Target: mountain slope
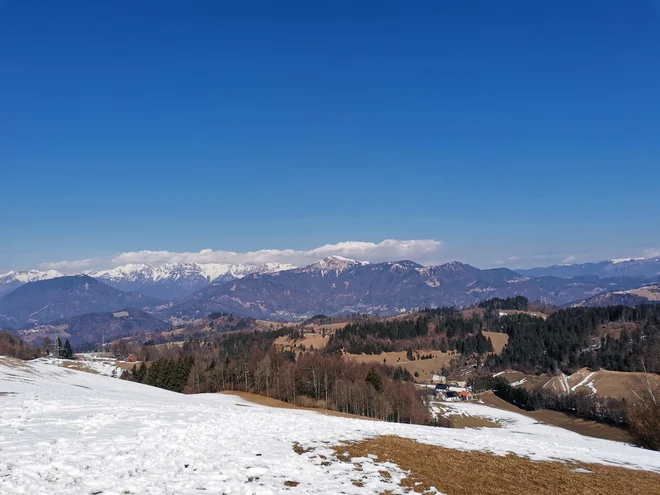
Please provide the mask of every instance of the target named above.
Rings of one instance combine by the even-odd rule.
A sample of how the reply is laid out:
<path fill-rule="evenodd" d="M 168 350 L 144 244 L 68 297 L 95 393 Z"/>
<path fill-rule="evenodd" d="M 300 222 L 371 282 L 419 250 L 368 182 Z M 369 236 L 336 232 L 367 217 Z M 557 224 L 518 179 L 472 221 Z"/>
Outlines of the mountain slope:
<path fill-rule="evenodd" d="M 0 323 L 11 328 L 19 328 L 27 324 L 44 323 L 81 314 L 117 311 L 128 307 L 143 308 L 159 304 L 158 300 L 133 292 L 126 292 L 115 289 L 86 275 L 77 275 L 27 283 L 0 299 Z"/>
<path fill-rule="evenodd" d="M 454 262 L 439 266 L 425 267 L 411 261 L 390 262 L 369 264 L 331 257 L 303 268 L 270 274 L 252 275 L 228 283 L 214 284 L 164 309 L 164 315 L 182 318 L 199 318 L 213 311 L 227 311 L 238 315 L 258 318 L 291 320 L 307 318 L 319 313 L 329 315 L 356 313 L 391 315 L 425 307 L 450 306 L 469 306 L 484 299 L 522 295 L 533 301 L 539 300 L 554 304 L 563 304 L 608 291 L 635 288 L 642 283 L 637 279 L 602 279 L 598 277 L 584 277 L 567 280 L 555 277 L 524 277 L 516 272 L 506 269 L 481 270 L 466 264 Z"/>
<path fill-rule="evenodd" d="M 214 282 L 218 283 L 238 279 L 253 273 L 270 273 L 293 268 L 293 266 L 279 263 L 268 263 L 257 265 L 243 265 L 212 263 L 167 263 L 163 264 L 129 264 L 109 270 L 89 272 L 87 274 L 115 288 L 126 291 L 136 291 L 152 297 L 164 300 L 176 299 L 188 296 Z"/>

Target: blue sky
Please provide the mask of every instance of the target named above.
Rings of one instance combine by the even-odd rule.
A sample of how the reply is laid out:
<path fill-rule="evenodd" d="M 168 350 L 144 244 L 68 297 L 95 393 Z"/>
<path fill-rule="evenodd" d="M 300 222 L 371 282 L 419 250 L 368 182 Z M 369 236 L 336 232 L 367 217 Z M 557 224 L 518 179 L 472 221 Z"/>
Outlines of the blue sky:
<path fill-rule="evenodd" d="M 449 2 L 239 2 L 118 2 L 0 0 L 0 271 L 51 266 L 48 262 L 91 260 L 58 267 L 105 266 L 120 256 L 145 250 L 192 254 L 204 249 L 242 253 L 265 249 L 306 251 L 343 241 L 438 240 L 432 252 L 403 251 L 430 263 L 456 259 L 484 267 L 502 264 L 519 267 L 655 253 L 660 246 L 660 1 Z M 395 256 L 402 252 L 381 250 L 379 256 Z"/>

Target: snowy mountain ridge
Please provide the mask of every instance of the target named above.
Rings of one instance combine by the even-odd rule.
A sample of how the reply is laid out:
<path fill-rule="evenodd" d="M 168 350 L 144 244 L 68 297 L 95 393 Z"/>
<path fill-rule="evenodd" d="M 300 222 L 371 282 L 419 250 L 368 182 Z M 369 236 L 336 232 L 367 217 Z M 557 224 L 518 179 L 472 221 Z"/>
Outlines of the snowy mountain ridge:
<path fill-rule="evenodd" d="M 123 265 L 112 269 L 86 272 L 90 276 L 105 281 L 147 281 L 158 282 L 166 279 L 177 280 L 188 277 L 202 277 L 208 279 L 209 284 L 220 278 L 226 278 L 237 279 L 253 273 L 269 273 L 296 268 L 290 264 L 268 263 L 255 265 L 218 263 L 178 263 L 174 262 L 161 264 L 151 264 L 147 263 Z"/>
<path fill-rule="evenodd" d="M 29 270 L 27 271 L 10 271 L 4 274 L 0 274 L 0 284 L 21 283 L 25 283 L 56 278 L 64 276 L 64 274 L 55 270 L 40 271 L 38 270 Z"/>

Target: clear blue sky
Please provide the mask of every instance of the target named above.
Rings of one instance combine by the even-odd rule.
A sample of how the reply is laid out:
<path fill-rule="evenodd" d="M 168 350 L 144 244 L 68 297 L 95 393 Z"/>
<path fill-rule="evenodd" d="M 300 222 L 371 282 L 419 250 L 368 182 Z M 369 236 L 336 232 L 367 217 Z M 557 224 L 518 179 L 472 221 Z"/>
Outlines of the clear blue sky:
<path fill-rule="evenodd" d="M 445 256 L 486 267 L 510 258 L 513 266 L 547 265 L 571 256 L 580 261 L 613 256 L 633 256 L 660 246 L 660 1 L 309 2 L 56 1 L 0 0 L 0 270 L 31 268 L 52 261 L 110 257 L 120 252 L 144 250 L 195 251 L 205 248 L 240 252 L 265 248 L 312 249 L 322 244 L 353 240 L 379 242 L 384 239 L 436 239 L 446 242 Z"/>

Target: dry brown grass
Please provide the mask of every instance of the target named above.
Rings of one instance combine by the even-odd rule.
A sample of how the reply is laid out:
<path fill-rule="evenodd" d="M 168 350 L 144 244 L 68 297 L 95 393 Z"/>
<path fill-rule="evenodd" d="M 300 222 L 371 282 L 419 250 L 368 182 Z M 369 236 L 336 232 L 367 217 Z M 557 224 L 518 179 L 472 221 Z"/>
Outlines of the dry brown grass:
<path fill-rule="evenodd" d="M 490 420 L 486 418 L 466 416 L 464 415 L 448 415 L 448 418 L 451 422 L 451 428 L 500 428 L 500 424 L 496 422 Z"/>
<path fill-rule="evenodd" d="M 338 458 L 342 458 L 344 452 L 348 452 L 350 457 L 364 457 L 374 453 L 380 462 L 391 461 L 411 474 L 402 484 L 420 493 L 434 486 L 441 492 L 451 495 L 546 495 L 564 494 L 569 495 L 639 495 L 660 495 L 660 474 L 594 464 L 554 462 L 539 462 L 514 455 L 500 456 L 478 451 L 461 451 L 419 443 L 413 440 L 392 436 L 382 436 L 353 444 L 334 448 Z M 576 468 L 586 469 L 589 473 L 574 472 Z"/>
<path fill-rule="evenodd" d="M 632 391 L 636 386 L 641 378 L 648 376 L 649 379 L 656 387 L 660 387 L 660 375 L 639 373 L 640 372 L 621 372 L 605 370 L 600 370 L 594 374 L 592 378 L 598 395 L 603 396 L 624 398 L 630 401 L 636 397 Z"/>
<path fill-rule="evenodd" d="M 288 336 L 283 336 L 276 339 L 273 344 L 281 350 L 294 350 L 294 348 L 299 347 L 302 343 L 308 351 L 312 347 L 315 349 L 323 349 L 326 345 L 329 339 L 329 335 L 324 336 L 321 334 L 310 333 L 304 334 L 303 338 L 298 340 L 293 340 Z"/>
<path fill-rule="evenodd" d="M 314 411 L 323 414 L 347 418 L 351 418 L 364 420 L 379 421 L 378 419 L 344 413 L 336 411 L 325 409 L 308 407 L 304 407 L 282 401 L 268 397 L 252 393 L 239 391 L 223 391 L 222 394 L 232 395 L 237 396 L 256 404 L 269 407 Z"/>
<path fill-rule="evenodd" d="M 582 383 L 592 372 L 584 367 L 566 378 L 569 389 L 577 387 L 574 391 L 591 393 L 592 389 L 587 384 L 592 383 L 598 396 L 622 398 L 628 400 L 635 400 L 633 390 L 641 378 L 647 376 L 656 386 L 660 386 L 660 376 L 653 374 L 647 374 L 636 372 L 624 372 L 601 370 L 593 373 L 586 382 Z M 543 388 L 550 390 L 556 393 L 564 393 L 566 392 L 561 376 L 538 375 L 532 375 L 517 371 L 507 370 L 502 376 L 510 383 L 519 381 L 525 377 L 526 381 L 520 386 L 528 390 L 535 390 Z"/>
<path fill-rule="evenodd" d="M 5 366 L 11 368 L 23 368 L 28 366 L 28 362 L 17 358 L 13 358 L 4 356 L 0 356 L 0 365 Z"/>
<path fill-rule="evenodd" d="M 498 422 L 490 420 L 486 418 L 469 416 L 462 414 L 452 414 L 453 410 L 450 403 L 438 402 L 432 403 L 443 412 L 443 417 L 449 420 L 451 428 L 474 428 L 479 427 L 498 428 L 501 426 Z"/>
<path fill-rule="evenodd" d="M 353 361 L 361 363 L 373 363 L 386 364 L 392 366 L 400 366 L 404 368 L 412 374 L 416 372 L 420 375 L 415 380 L 419 382 L 427 382 L 431 380 L 433 374 L 438 374 L 444 365 L 448 365 L 451 360 L 458 356 L 455 354 L 451 354 L 433 350 L 418 350 L 415 354 L 426 355 L 431 354 L 435 357 L 431 359 L 408 361 L 406 355 L 406 351 L 386 352 L 377 355 L 359 354 L 344 354 L 344 357 Z"/>
<path fill-rule="evenodd" d="M 508 334 L 502 333 L 497 332 L 483 331 L 483 335 L 488 338 L 490 338 L 493 345 L 493 349 L 495 354 L 500 354 L 508 342 L 509 337 Z"/>
<path fill-rule="evenodd" d="M 61 360 L 61 366 L 68 369 L 74 369 L 72 370 L 87 372 L 93 374 L 99 374 L 99 372 L 86 366 L 84 362 L 77 361 Z"/>

